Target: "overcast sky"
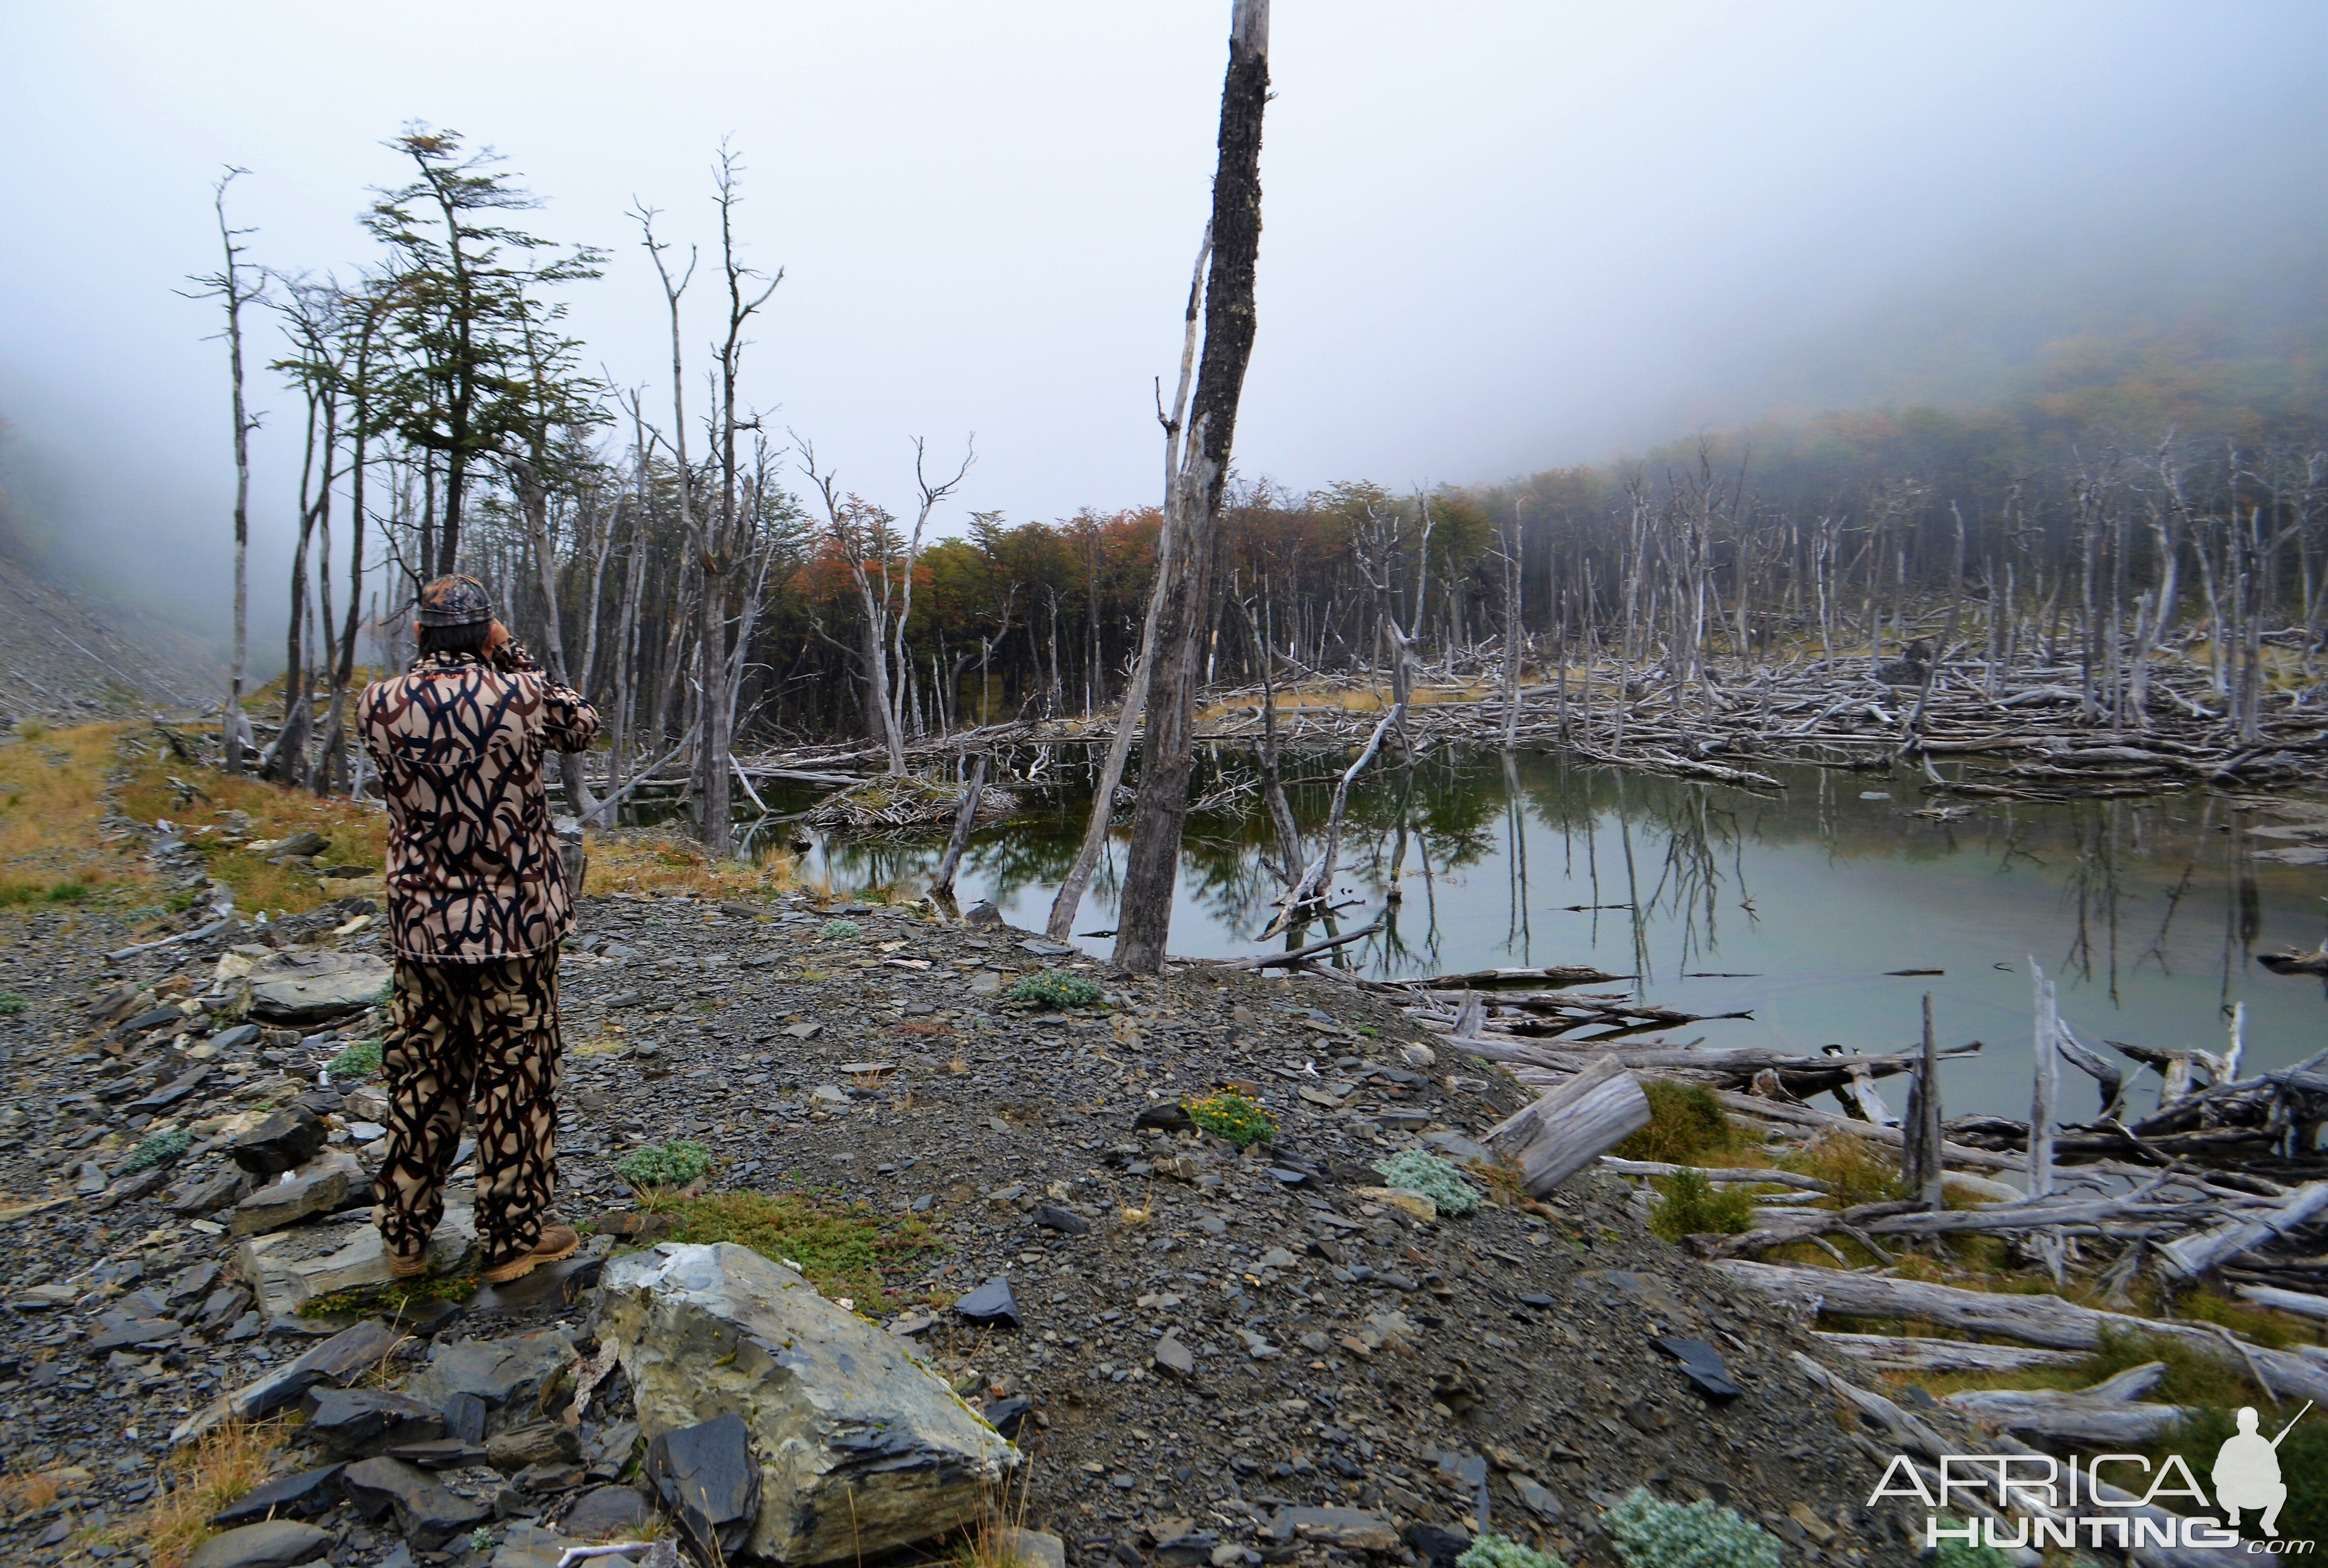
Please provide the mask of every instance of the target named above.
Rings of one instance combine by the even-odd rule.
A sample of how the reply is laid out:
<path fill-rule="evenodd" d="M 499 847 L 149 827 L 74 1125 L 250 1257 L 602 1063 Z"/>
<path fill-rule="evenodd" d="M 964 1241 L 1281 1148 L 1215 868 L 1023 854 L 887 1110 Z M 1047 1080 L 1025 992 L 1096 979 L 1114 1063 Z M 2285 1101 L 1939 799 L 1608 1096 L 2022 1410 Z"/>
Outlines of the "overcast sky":
<path fill-rule="evenodd" d="M 546 202 L 537 231 L 613 250 L 605 278 L 571 291 L 572 324 L 612 376 L 669 407 L 662 303 L 625 211 L 635 198 L 663 210 L 670 238 L 710 241 L 710 156 L 728 135 L 748 166 L 741 231 L 752 264 L 786 269 L 747 366 L 750 400 L 814 441 L 848 484 L 896 507 L 910 496 L 910 435 L 951 453 L 974 430 L 980 456 L 960 504 L 1032 519 L 1150 502 L 1160 486 L 1151 379 L 1173 370 L 1178 312 L 1207 202 L 1227 4 L 685 4 L 128 5 L 14 5 L 1 23 L 0 415 L 15 427 L 0 464 L 13 490 L 116 560 L 126 585 L 218 604 L 232 494 L 223 355 L 212 307 L 176 296 L 183 277 L 218 267 L 208 187 L 224 164 L 249 167 L 230 194 L 258 262 L 346 274 L 371 255 L 354 219 L 371 188 L 404 177 L 381 142 L 416 117 L 498 148 Z M 1258 338 L 1236 441 L 1239 468 L 1301 487 L 1360 475 L 1394 484 L 1485 480 L 1675 437 L 1699 422 L 1744 417 L 1809 346 L 1956 278 L 2154 254 L 2165 271 L 2223 266 L 2288 212 L 2317 210 L 2328 167 L 2328 8 L 2319 5 L 1419 4 L 1276 0 L 1266 141 Z M 253 472 L 261 591 L 282 575 L 296 477 L 296 406 L 259 370 L 253 399 L 270 415 Z M 712 288 L 698 275 L 687 347 L 699 364 L 714 328 Z M 251 324 L 256 363 L 280 341 L 265 319 Z"/>

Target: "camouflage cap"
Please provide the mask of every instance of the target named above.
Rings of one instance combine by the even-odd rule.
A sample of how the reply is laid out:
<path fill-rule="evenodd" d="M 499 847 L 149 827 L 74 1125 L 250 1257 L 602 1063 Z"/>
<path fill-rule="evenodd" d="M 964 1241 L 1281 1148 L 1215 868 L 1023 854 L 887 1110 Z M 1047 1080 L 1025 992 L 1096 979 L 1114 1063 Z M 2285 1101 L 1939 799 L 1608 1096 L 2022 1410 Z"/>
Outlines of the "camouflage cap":
<path fill-rule="evenodd" d="M 481 624 L 493 620 L 493 609 L 485 589 L 475 578 L 464 575 L 449 575 L 432 581 L 420 589 L 417 607 L 417 621 L 423 627 L 455 627 Z"/>

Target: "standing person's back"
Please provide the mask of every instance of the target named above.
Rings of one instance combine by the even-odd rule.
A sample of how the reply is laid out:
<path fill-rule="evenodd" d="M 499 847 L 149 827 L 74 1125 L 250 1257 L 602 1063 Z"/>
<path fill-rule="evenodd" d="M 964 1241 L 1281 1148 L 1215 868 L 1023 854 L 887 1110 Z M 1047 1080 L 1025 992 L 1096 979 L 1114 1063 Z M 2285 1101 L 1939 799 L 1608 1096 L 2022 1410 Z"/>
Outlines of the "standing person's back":
<path fill-rule="evenodd" d="M 429 1236 L 443 1215 L 443 1187 L 473 1100 L 477 1118 L 476 1226 L 488 1279 L 509 1280 L 574 1251 L 579 1240 L 569 1228 L 544 1224 L 555 1180 L 554 1105 L 559 1052 L 556 967 L 559 944 L 571 925 L 574 893 L 566 886 L 541 779 L 545 752 L 585 750 L 597 730 L 596 712 L 577 692 L 552 682 L 509 640 L 480 584 L 455 576 L 424 587 L 418 610 L 421 655 L 408 674 L 368 687 L 357 709 L 361 733 L 389 801 L 388 910 L 396 972 L 392 1027 L 382 1045 L 390 1104 L 390 1150 L 376 1184 L 376 1215 L 393 1272 L 406 1278 L 427 1272 Z"/>

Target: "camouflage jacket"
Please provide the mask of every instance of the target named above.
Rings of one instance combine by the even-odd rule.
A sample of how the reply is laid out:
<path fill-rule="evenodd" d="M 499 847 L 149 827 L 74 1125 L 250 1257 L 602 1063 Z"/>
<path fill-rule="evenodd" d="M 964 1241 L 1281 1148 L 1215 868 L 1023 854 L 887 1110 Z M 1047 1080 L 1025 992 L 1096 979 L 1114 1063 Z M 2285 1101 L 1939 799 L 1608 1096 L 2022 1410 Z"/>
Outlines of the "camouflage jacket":
<path fill-rule="evenodd" d="M 361 694 L 357 718 L 364 746 L 379 771 L 391 820 L 385 871 L 392 949 L 401 959 L 433 963 L 487 963 L 553 951 L 573 924 L 572 891 L 566 887 L 541 777 L 544 754 L 586 750 L 599 728 L 596 711 L 579 693 L 553 682 L 512 645 L 493 664 L 464 653 L 424 654 L 403 677 L 375 682 Z"/>

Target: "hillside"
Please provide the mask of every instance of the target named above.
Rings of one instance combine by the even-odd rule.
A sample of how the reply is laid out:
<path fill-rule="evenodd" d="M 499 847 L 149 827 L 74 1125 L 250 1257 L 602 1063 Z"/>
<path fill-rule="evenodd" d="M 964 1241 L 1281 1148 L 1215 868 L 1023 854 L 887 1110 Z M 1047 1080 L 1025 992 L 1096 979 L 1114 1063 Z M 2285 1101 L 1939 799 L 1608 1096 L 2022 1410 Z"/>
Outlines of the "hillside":
<path fill-rule="evenodd" d="M 224 671 L 202 641 L 143 613 L 103 603 L 33 574 L 17 562 L 0 555 L 0 717 L 11 724 L 24 718 L 70 718 L 136 706 L 161 706 L 182 709 L 214 704 L 224 685 Z"/>

